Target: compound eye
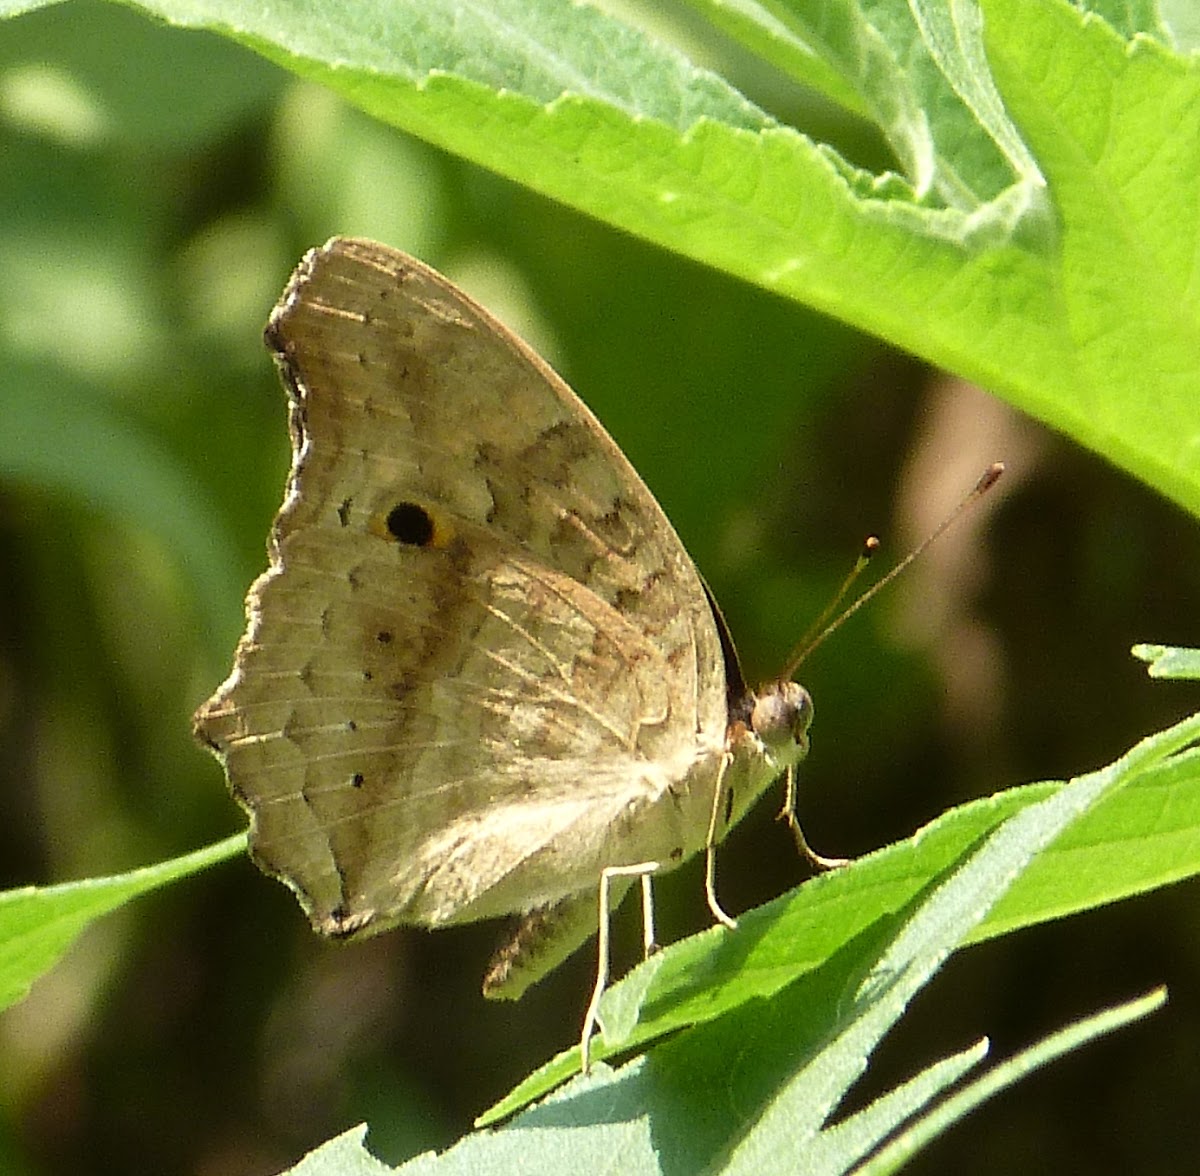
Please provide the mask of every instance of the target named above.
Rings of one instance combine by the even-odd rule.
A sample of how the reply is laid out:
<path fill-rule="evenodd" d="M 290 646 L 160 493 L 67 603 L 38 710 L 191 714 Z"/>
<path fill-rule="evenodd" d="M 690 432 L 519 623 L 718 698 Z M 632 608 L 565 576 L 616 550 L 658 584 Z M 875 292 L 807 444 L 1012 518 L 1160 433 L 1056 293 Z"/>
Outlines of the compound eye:
<path fill-rule="evenodd" d="M 751 714 L 751 727 L 764 743 L 773 747 L 789 744 L 805 744 L 807 731 L 812 719 L 813 709 L 811 697 L 803 687 L 791 681 L 774 682 L 763 688 L 756 698 Z"/>

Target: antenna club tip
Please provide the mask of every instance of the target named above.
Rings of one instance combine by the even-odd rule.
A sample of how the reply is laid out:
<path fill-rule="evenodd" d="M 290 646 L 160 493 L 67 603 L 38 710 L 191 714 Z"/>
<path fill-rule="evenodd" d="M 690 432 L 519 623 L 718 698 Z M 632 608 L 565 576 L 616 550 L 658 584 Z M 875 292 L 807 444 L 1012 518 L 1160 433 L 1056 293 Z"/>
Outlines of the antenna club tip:
<path fill-rule="evenodd" d="M 830 604 L 790 656 L 779 677 L 779 681 L 789 681 L 806 657 L 906 568 L 949 528 L 953 523 L 999 480 L 1005 469 L 1003 461 L 995 461 L 987 468 L 974 487 L 924 541 L 911 551 L 840 614 L 828 621 L 829 617 L 857 576 L 881 547 L 880 539 L 874 535 L 867 536 L 855 565 Z"/>
<path fill-rule="evenodd" d="M 1001 461 L 995 461 L 984 472 L 979 481 L 976 488 L 976 493 L 982 493 L 988 490 L 998 481 L 1005 471 L 1005 463 Z"/>

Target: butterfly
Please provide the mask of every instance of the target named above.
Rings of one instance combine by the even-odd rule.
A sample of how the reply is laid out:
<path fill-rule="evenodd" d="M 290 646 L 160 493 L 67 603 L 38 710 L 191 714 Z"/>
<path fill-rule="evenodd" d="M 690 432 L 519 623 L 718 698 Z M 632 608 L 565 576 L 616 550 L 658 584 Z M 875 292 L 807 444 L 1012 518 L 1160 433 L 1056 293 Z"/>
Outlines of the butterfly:
<path fill-rule="evenodd" d="M 807 853 L 793 814 L 792 770 L 806 753 L 813 703 L 804 688 L 786 678 L 749 690 L 722 615 L 665 514 L 599 421 L 538 355 L 447 279 L 404 253 L 370 241 L 336 237 L 301 260 L 264 332 L 288 393 L 293 454 L 286 495 L 268 539 L 269 566 L 248 591 L 246 627 L 229 678 L 195 714 L 195 733 L 223 761 L 233 795 L 249 814 L 251 854 L 263 870 L 291 886 L 318 933 L 347 940 L 405 924 L 435 927 L 516 913 L 521 923 L 484 976 L 485 995 L 513 999 L 600 930 L 600 966 L 580 1045 L 584 1069 L 607 971 L 607 912 L 640 877 L 649 909 L 649 878 L 704 852 L 709 906 L 728 925 L 715 895 L 713 849 L 775 779 L 788 775 L 786 814 Z"/>

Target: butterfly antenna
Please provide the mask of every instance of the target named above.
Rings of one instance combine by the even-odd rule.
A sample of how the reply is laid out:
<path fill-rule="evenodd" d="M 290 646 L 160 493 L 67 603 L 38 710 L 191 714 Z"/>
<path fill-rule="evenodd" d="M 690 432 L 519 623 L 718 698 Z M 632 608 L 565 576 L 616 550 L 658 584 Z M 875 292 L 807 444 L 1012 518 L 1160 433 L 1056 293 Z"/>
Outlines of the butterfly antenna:
<path fill-rule="evenodd" d="M 872 536 L 868 538 L 854 566 L 834 597 L 795 648 L 780 675 L 781 680 L 790 680 L 805 659 L 832 634 L 903 572 L 937 540 L 999 480 L 1005 469 L 1003 462 L 995 462 L 986 469 L 975 485 L 933 531 L 880 579 L 857 598 L 852 604 L 830 620 L 832 614 L 880 546 L 878 538 Z"/>
<path fill-rule="evenodd" d="M 827 605 L 811 624 L 794 648 L 787 665 L 793 671 L 823 636 L 833 614 L 881 547 L 881 542 L 877 536 L 872 535 L 867 537 L 853 566 Z M 791 678 L 790 672 L 780 676 L 784 678 Z"/>

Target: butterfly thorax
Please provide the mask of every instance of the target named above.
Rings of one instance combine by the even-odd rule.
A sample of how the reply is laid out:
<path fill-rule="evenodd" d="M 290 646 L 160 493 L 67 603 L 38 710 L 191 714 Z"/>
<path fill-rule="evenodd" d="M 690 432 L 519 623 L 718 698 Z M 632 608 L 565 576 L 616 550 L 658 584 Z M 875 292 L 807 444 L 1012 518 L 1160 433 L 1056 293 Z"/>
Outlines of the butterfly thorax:
<path fill-rule="evenodd" d="M 739 684 L 730 695 L 725 741 L 698 748 L 690 769 L 671 787 L 663 789 L 658 800 L 642 809 L 636 822 L 625 831 L 622 859 L 606 861 L 607 866 L 645 860 L 656 860 L 659 873 L 666 873 L 705 850 L 711 831 L 719 843 L 771 784 L 806 756 L 813 707 L 806 689 L 791 681 L 773 681 L 756 691 Z M 485 977 L 484 994 L 491 998 L 515 999 L 596 931 L 595 889 L 590 888 L 528 912 L 509 941 L 498 951 Z M 626 878 L 615 882 L 613 904 L 617 906 L 633 879 Z M 717 820 L 713 827 L 714 804 Z"/>

